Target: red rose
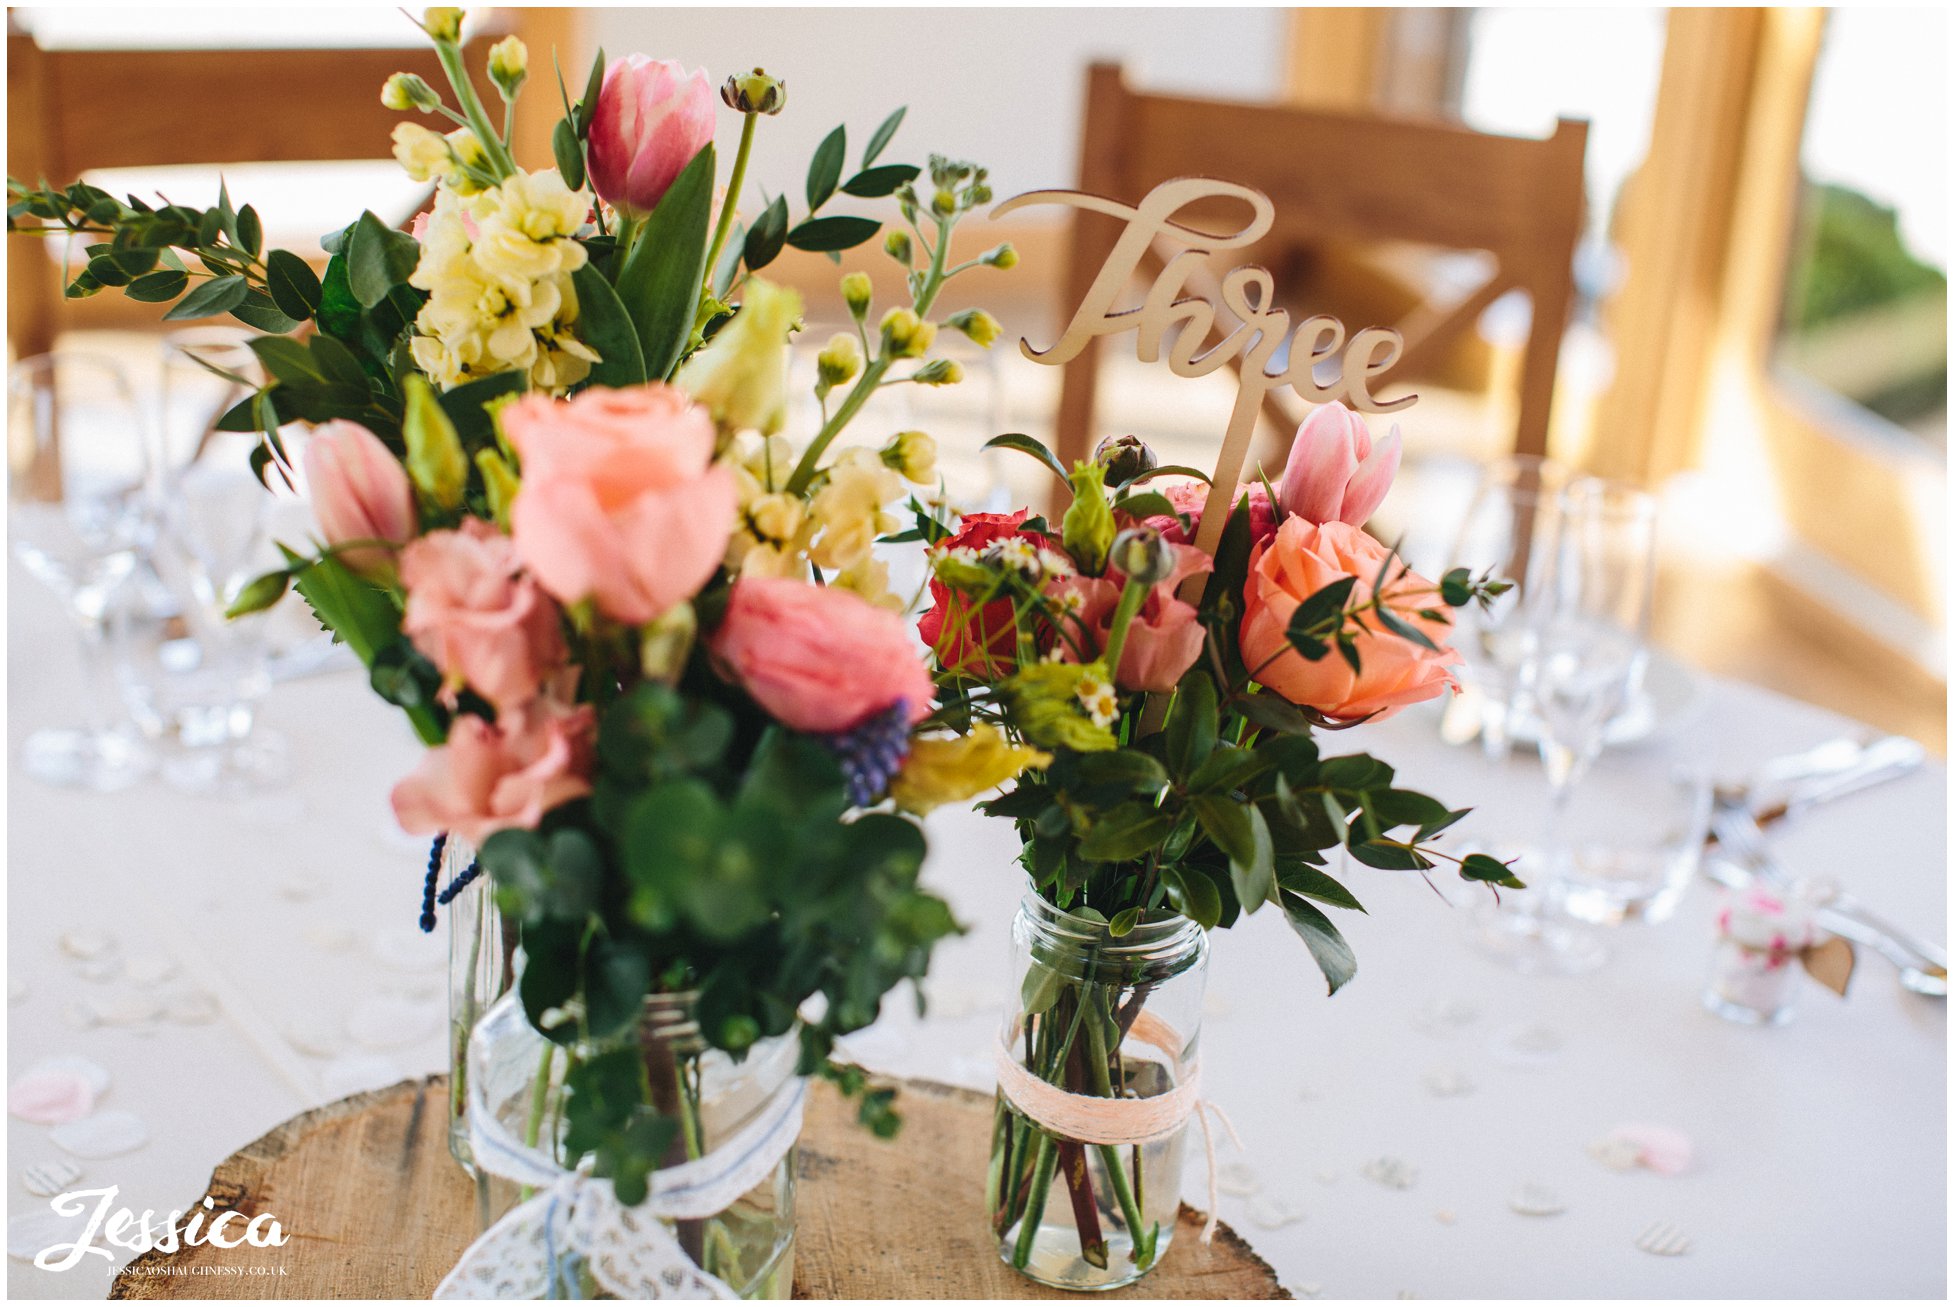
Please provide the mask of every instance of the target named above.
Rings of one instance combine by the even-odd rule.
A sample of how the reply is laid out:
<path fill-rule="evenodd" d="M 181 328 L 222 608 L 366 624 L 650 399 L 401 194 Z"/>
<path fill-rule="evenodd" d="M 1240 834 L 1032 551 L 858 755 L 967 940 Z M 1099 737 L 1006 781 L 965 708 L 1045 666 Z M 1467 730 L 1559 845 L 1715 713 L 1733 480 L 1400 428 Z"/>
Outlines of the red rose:
<path fill-rule="evenodd" d="M 918 620 L 918 633 L 935 653 L 942 667 L 991 679 L 1014 671 L 1017 645 L 1014 606 L 1010 600 L 995 600 L 971 614 L 967 597 L 952 592 L 941 580 L 930 580 L 931 608 Z M 1025 537 L 1041 548 L 1050 545 L 1048 535 L 1019 529 L 1030 516 L 1029 508 L 1011 514 L 975 513 L 963 515 L 958 533 L 942 542 L 938 548 L 969 548 L 980 551 L 999 540 L 1016 535 Z"/>

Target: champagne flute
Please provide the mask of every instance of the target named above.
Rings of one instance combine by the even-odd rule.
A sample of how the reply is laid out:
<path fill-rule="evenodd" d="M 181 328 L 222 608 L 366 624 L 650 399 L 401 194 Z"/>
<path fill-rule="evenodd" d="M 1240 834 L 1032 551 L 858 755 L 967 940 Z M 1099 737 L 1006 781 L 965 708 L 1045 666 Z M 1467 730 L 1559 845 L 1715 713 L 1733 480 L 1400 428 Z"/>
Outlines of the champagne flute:
<path fill-rule="evenodd" d="M 1484 939 L 1497 956 L 1524 971 L 1569 974 L 1592 969 L 1606 958 L 1598 935 L 1571 920 L 1564 908 L 1571 868 L 1562 829 L 1569 799 L 1602 750 L 1607 726 L 1638 689 L 1647 657 L 1646 638 L 1652 610 L 1657 508 L 1654 497 L 1625 483 L 1583 477 L 1560 494 L 1553 546 L 1536 564 L 1542 571 L 1526 602 L 1527 648 L 1519 686 L 1538 730 L 1540 754 L 1550 787 L 1550 801 L 1538 844 L 1522 877 L 1535 885 L 1510 910 L 1491 913 Z"/>
<path fill-rule="evenodd" d="M 149 453 L 129 380 L 114 360 L 71 350 L 21 360 L 9 372 L 8 466 L 11 548 L 24 569 L 60 597 L 79 635 L 85 721 L 81 728 L 43 729 L 27 737 L 21 759 L 28 773 L 47 783 L 106 791 L 124 788 L 147 773 L 151 756 L 131 735 L 110 723 L 106 709 L 115 694 L 102 677 L 102 655 L 112 600 L 150 544 L 154 526 Z"/>
<path fill-rule="evenodd" d="M 1525 605 L 1532 584 L 1540 581 L 1555 534 L 1560 493 L 1571 475 L 1564 466 L 1539 456 L 1516 455 L 1488 464 L 1483 470 L 1445 568 L 1465 567 L 1475 574 L 1488 572 L 1513 586 L 1482 609 L 1477 604 L 1454 611 L 1454 646 L 1461 651 L 1463 692 L 1448 702 L 1441 733 L 1450 742 L 1463 742 L 1476 733 L 1488 760 L 1504 762 L 1526 709 L 1519 689 L 1530 638 Z"/>

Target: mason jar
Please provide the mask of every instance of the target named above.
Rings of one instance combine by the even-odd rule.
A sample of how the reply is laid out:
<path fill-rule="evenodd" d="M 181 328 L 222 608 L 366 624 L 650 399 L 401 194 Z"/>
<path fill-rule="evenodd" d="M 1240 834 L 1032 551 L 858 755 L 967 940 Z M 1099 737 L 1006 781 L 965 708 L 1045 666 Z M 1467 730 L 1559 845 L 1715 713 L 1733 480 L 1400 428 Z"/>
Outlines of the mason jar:
<path fill-rule="evenodd" d="M 579 1161 L 564 1152 L 567 1099 L 563 1083 L 570 1067 L 623 1046 L 634 1047 L 644 1065 L 644 1101 L 676 1126 L 659 1170 L 704 1160 L 739 1161 L 726 1153 L 745 1153 L 755 1135 L 798 1129 L 798 1103 L 804 1086 L 797 1074 L 798 1030 L 757 1042 L 740 1059 L 704 1043 L 695 1014 L 694 993 L 648 995 L 638 1026 L 610 1039 L 553 1045 L 530 1025 L 514 993 L 499 1001 L 478 1025 L 471 1042 L 471 1111 L 487 1110 L 496 1124 L 497 1149 L 482 1157 L 485 1231 L 520 1203 L 570 1175 Z M 652 1173 L 652 1206 L 625 1210 L 650 1212 L 675 1241 L 685 1260 L 745 1299 L 785 1299 L 792 1294 L 798 1144 L 790 1142 L 769 1166 L 766 1149 L 755 1150 L 764 1170 L 722 1207 L 706 1215 L 672 1219 L 656 1213 L 658 1169 Z M 560 1265 L 556 1290 L 539 1296 L 610 1297 L 591 1265 L 568 1239 L 549 1249 Z M 519 1178 L 495 1174 L 511 1149 L 522 1153 Z M 623 1259 L 641 1270 L 626 1247 Z M 580 1211 L 565 1230 L 585 1219 Z M 620 1228 L 640 1228 L 635 1219 Z"/>
<path fill-rule="evenodd" d="M 1000 1255 L 1009 1265 L 1042 1284 L 1066 1290 L 1105 1290 L 1133 1282 L 1157 1265 L 1171 1243 L 1178 1218 L 1183 1153 L 1198 1090 L 1199 1038 L 1208 949 L 1205 930 L 1176 913 L 1146 916 L 1120 936 L 1098 914 L 1069 912 L 1029 893 L 1012 923 L 1011 968 L 1019 990 L 1007 1008 L 998 1050 L 999 1083 L 987 1180 L 987 1210 Z"/>

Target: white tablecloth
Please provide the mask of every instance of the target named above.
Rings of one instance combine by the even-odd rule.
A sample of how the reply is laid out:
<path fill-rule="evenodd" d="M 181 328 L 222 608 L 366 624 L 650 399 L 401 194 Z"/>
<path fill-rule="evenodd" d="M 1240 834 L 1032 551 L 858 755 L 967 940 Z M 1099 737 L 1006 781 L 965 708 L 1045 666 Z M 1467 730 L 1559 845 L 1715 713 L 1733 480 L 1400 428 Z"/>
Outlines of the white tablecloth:
<path fill-rule="evenodd" d="M 1807 985 L 1796 1022 L 1779 1030 L 1739 1029 L 1702 1011 L 1710 890 L 1697 886 L 1669 924 L 1617 931 L 1609 965 L 1581 979 L 1522 978 L 1483 960 L 1467 946 L 1468 922 L 1412 875 L 1351 868 L 1350 883 L 1371 912 L 1338 916 L 1360 960 L 1360 976 L 1333 1000 L 1285 923 L 1268 910 L 1216 939 L 1204 1036 L 1205 1084 L 1237 1124 L 1249 1150 L 1228 1180 L 1304 1213 L 1278 1230 L 1258 1225 L 1251 1196 L 1225 1195 L 1222 1210 L 1296 1293 L 1335 1297 L 1945 1296 L 1946 1164 L 1945 1008 L 1899 990 L 1884 962 L 1866 958 L 1847 1001 Z M 114 1075 L 100 1107 L 137 1113 L 151 1142 L 126 1156 L 87 1163 L 82 1186 L 118 1185 L 117 1205 L 165 1212 L 197 1200 L 215 1162 L 288 1117 L 345 1093 L 442 1068 L 442 944 L 415 932 L 424 849 L 392 832 L 385 794 L 418 753 L 405 725 L 350 673 L 280 684 L 262 718 L 290 741 L 294 783 L 284 795 L 244 805 L 189 798 L 152 784 L 109 797 L 58 791 L 9 773 L 9 1075 L 46 1056 L 85 1055 Z M 1008 825 L 956 811 L 934 817 L 928 877 L 972 930 L 939 950 L 933 1016 L 918 1022 L 903 995 L 855 1050 L 887 1071 L 981 1085 L 1005 977 L 1005 931 L 1021 885 Z M 1894 916 L 1939 937 L 1946 912 L 1945 771 L 1938 766 L 1809 817 L 1778 842 L 1795 868 L 1832 875 Z M 1438 745 L 1428 714 L 1412 714 L 1332 740 L 1394 761 L 1406 783 L 1479 809 L 1466 832 L 1531 834 L 1543 791 L 1536 766 L 1489 767 L 1473 752 Z M 1852 728 L 1838 717 L 1740 684 L 1714 682 L 1694 718 L 1638 751 L 1651 768 L 1684 757 L 1726 776 Z M 32 728 L 73 718 L 74 659 L 52 604 L 16 570 L 9 612 L 10 757 Z M 1589 1142 L 1628 1121 L 1670 1125 L 1694 1139 L 1696 1162 L 1682 1177 L 1608 1171 L 1586 1153 Z M 197 989 L 217 995 L 224 1013 L 213 1023 L 79 1026 L 77 1004 L 112 1014 L 134 994 L 187 1005 Z M 58 1275 L 11 1261 L 9 1290 L 23 1296 L 100 1297 L 115 1267 L 99 1256 Z M 63 1156 L 42 1127 L 9 1118 L 9 1217 L 46 1209 L 19 1182 L 21 1167 Z M 1654 1220 L 1673 1221 L 1693 1242 L 1678 1258 L 1639 1252 L 1635 1237 Z M 1547 1185 L 1567 1204 L 1559 1216 L 1520 1216 L 1507 1203 L 1519 1182 Z M 120 963 L 80 963 L 61 949 L 64 932 L 108 934 Z M 1388 1154 L 1417 1172 L 1409 1189 L 1386 1189 L 1359 1173 L 1365 1162 Z M 1505 1053 L 1516 1030 L 1551 1033 L 1560 1051 L 1525 1065 Z M 1473 1084 L 1472 1092 L 1439 1097 L 1426 1084 L 1435 1071 Z M 1205 1193 L 1196 1151 L 1184 1186 L 1191 1201 Z M 320 1256 L 295 1229 L 289 1257 Z"/>

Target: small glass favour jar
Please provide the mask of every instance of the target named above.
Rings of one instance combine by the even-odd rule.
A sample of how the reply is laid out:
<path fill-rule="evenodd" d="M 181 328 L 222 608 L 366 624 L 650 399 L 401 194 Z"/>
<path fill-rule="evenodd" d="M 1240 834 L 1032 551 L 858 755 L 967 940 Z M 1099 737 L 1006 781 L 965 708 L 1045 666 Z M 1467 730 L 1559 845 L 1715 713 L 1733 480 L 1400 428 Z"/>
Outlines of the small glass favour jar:
<path fill-rule="evenodd" d="M 999 1081 L 987 1181 L 991 1233 L 1005 1262 L 1041 1284 L 1068 1290 L 1104 1290 L 1134 1282 L 1156 1266 L 1172 1240 L 1179 1209 L 1182 1161 L 1199 1091 L 1199 1036 L 1208 946 L 1205 931 L 1177 913 L 1158 913 L 1117 936 L 1104 918 L 1068 913 L 1034 894 L 1025 897 L 1014 922 L 1011 973 L 1018 985 L 996 1049 Z"/>
<path fill-rule="evenodd" d="M 1810 906 L 1789 895 L 1760 885 L 1726 895 L 1716 915 L 1716 940 L 1709 981 L 1702 1002 L 1714 1014 L 1740 1024 L 1777 1025 L 1789 1021 L 1795 1013 L 1796 989 L 1802 955 L 1815 941 Z"/>

